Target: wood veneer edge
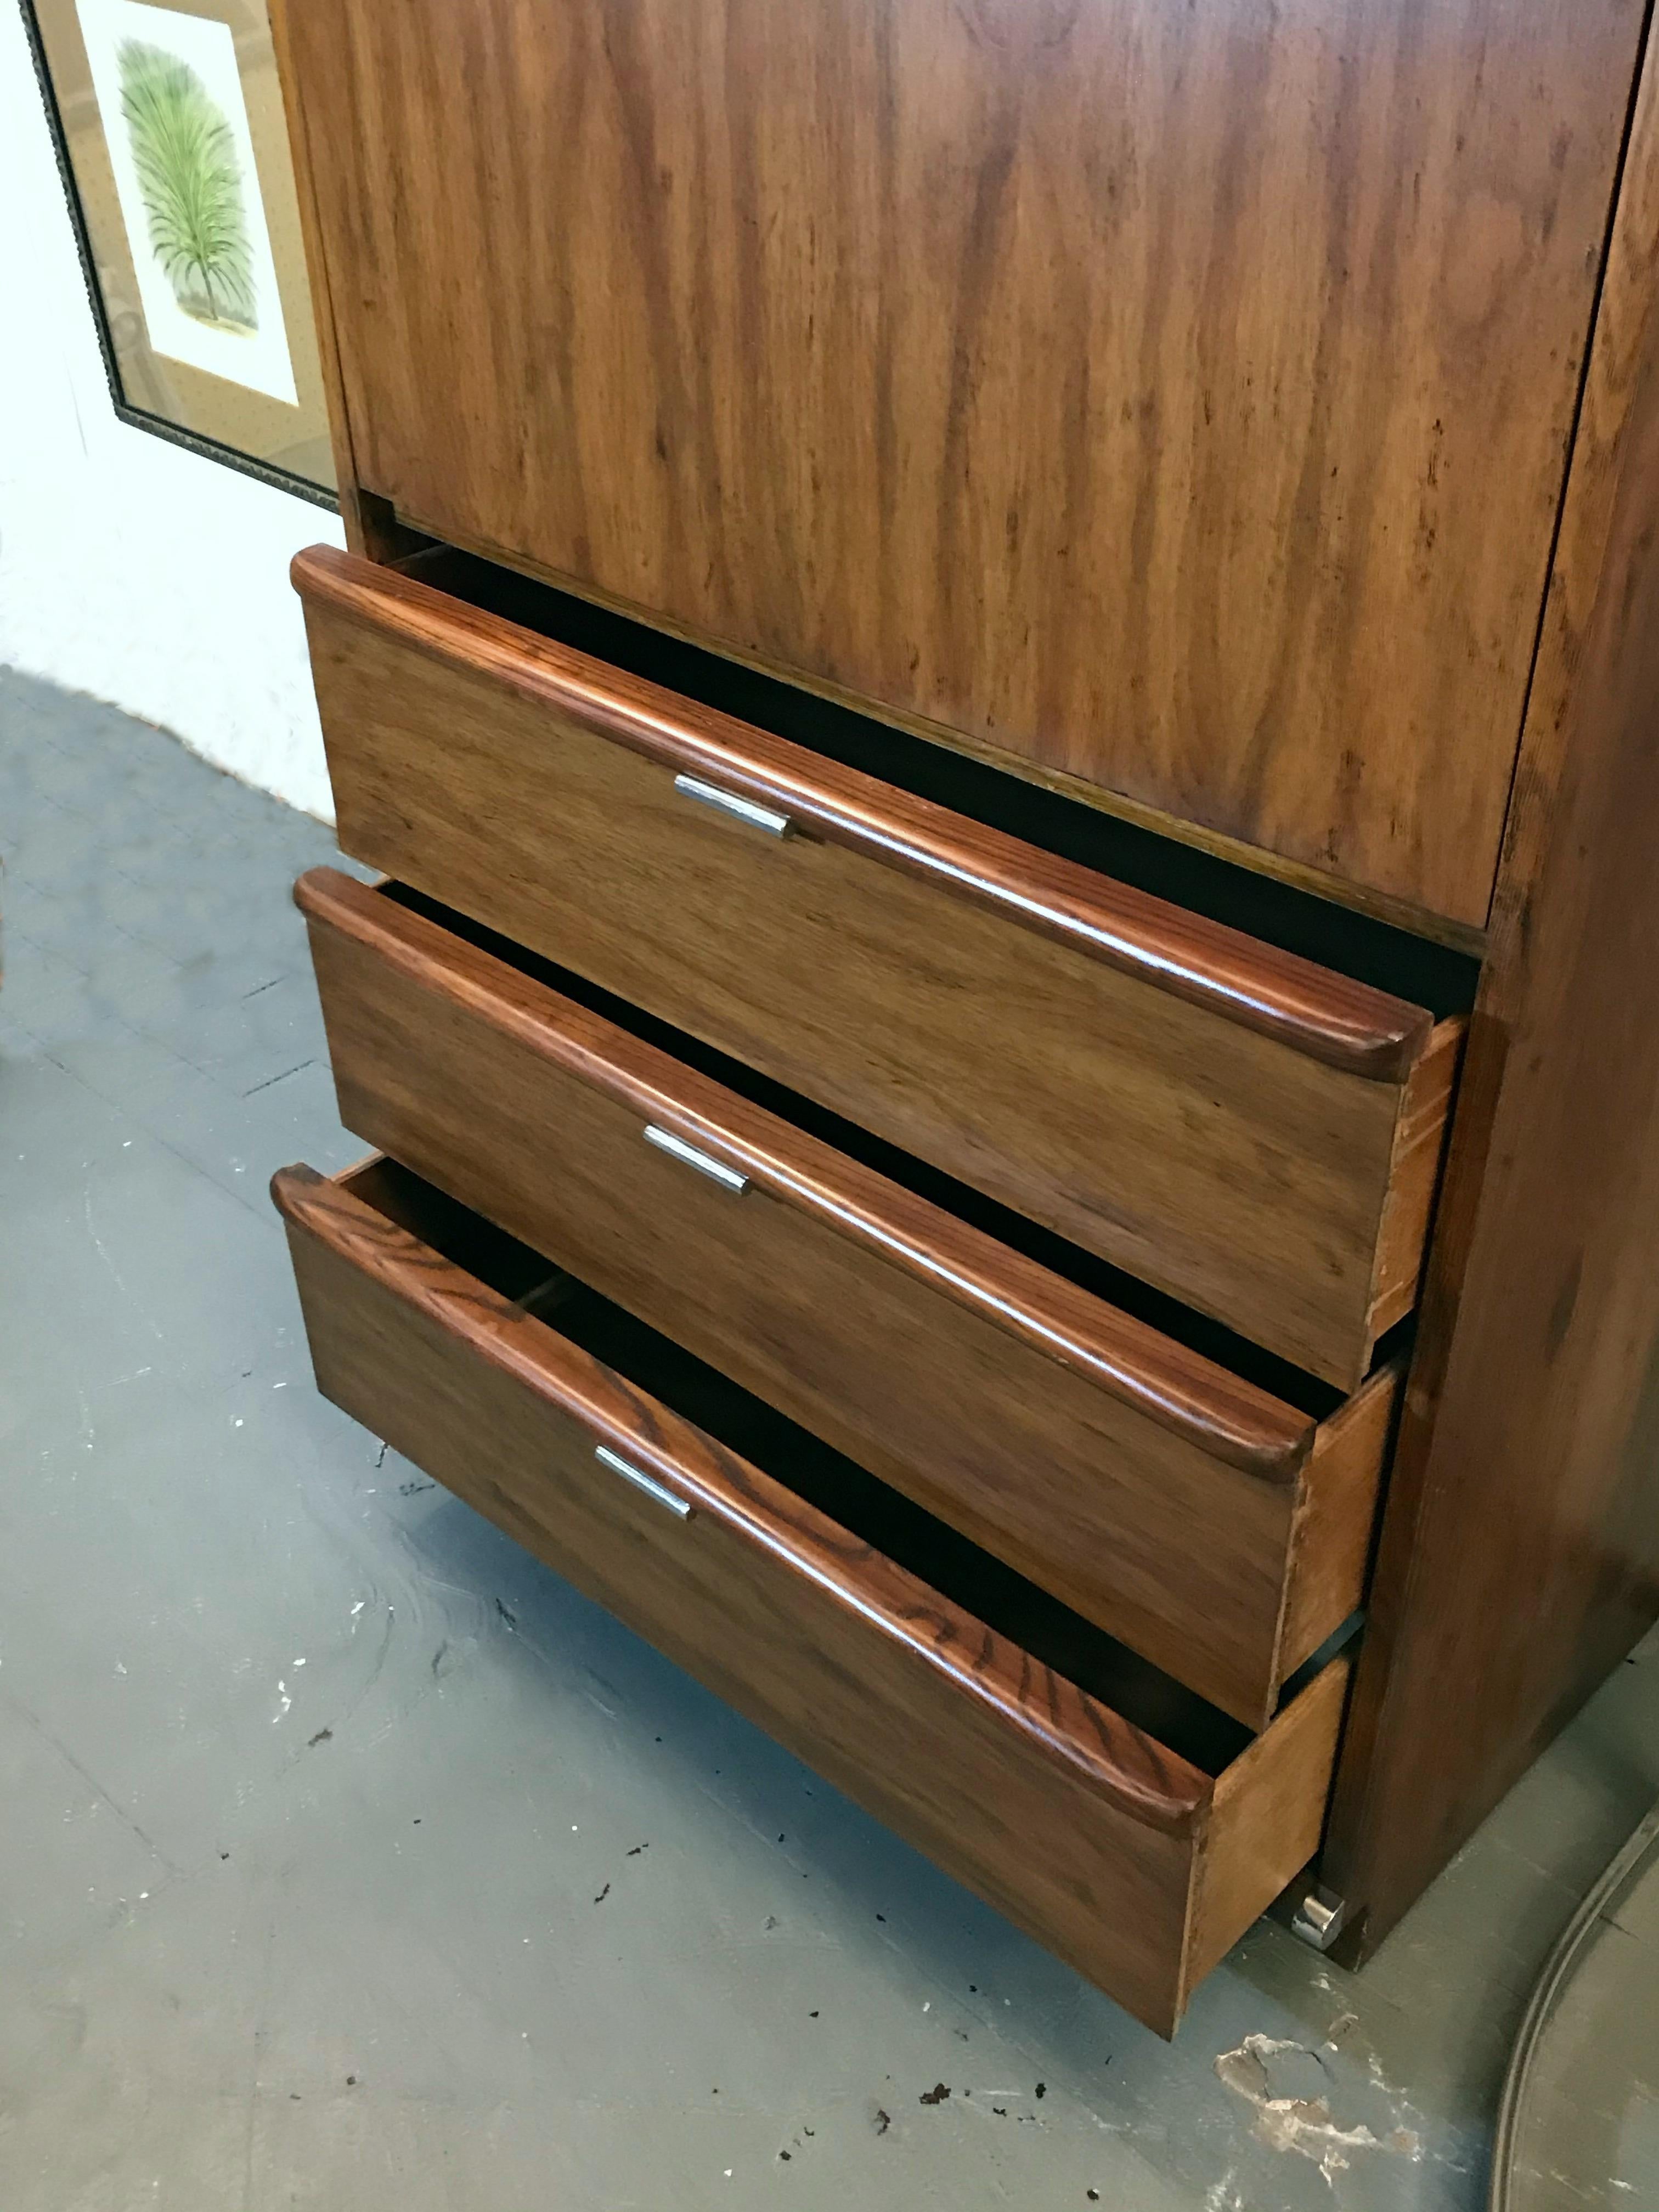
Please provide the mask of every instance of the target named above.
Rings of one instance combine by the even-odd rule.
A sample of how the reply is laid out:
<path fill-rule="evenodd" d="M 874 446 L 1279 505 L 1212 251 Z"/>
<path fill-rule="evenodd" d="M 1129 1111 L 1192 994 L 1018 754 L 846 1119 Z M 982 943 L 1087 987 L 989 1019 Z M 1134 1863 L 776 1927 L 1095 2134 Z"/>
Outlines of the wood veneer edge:
<path fill-rule="evenodd" d="M 1452 1017 L 1436 1024 L 1426 1049 L 1413 1068 L 1402 1090 L 1383 1191 L 1367 1321 L 1366 1358 L 1378 1340 L 1415 1307 L 1421 1272 L 1426 1258 L 1468 1027 L 1465 1018 Z"/>
<path fill-rule="evenodd" d="M 1290 1539 L 1290 1564 L 1281 1608 L 1276 1680 L 1291 1675 L 1362 1605 L 1397 1410 L 1404 1392 L 1405 1362 L 1399 1359 L 1375 1370 L 1322 1429 L 1304 1472 Z M 1320 1565 L 1326 1586 L 1336 1592 L 1310 1613 L 1307 1576 L 1315 1571 L 1306 1552 L 1310 1529 L 1323 1522 Z M 1367 1445 L 1368 1432 L 1375 1432 L 1374 1449 Z"/>

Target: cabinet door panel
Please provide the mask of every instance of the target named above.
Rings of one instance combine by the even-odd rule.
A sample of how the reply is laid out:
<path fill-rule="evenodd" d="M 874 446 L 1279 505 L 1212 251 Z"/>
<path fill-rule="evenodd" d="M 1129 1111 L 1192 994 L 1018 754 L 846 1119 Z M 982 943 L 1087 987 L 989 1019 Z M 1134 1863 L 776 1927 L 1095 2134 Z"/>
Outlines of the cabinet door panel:
<path fill-rule="evenodd" d="M 361 480 L 417 522 L 1021 766 L 1466 923 L 1485 917 L 1639 25 L 1635 0 L 1227 1 L 1194 11 L 1154 0 L 338 0 L 289 3 L 293 66 L 314 165 L 354 453 Z"/>

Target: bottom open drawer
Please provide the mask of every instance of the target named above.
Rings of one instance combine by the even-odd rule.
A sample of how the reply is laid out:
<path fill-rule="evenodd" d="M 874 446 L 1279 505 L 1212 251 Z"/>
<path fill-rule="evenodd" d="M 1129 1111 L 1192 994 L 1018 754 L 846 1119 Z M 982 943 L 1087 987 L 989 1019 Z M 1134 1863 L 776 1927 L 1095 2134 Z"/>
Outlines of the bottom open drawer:
<path fill-rule="evenodd" d="M 391 1162 L 379 1159 L 331 1182 L 302 1167 L 281 1171 L 272 1192 L 285 1218 L 319 1383 L 324 1393 L 620 1617 L 1158 2030 L 1172 2033 L 1192 1988 L 1316 1852 L 1336 1747 L 1348 1668 L 1340 1657 L 1310 1676 L 1259 1736 L 1210 1707 L 896 1493 L 537 1255 Z"/>

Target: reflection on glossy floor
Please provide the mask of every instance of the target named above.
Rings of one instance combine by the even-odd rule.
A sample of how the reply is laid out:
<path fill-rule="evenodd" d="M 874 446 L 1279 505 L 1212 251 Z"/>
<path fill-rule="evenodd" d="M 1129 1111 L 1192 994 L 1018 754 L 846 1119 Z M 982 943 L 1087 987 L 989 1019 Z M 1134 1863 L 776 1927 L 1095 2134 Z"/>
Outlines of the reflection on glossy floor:
<path fill-rule="evenodd" d="M 1651 1812 L 1586 1899 L 1540 1984 L 1514 2060 L 1494 2156 L 1493 2212 L 1603 2212 L 1659 2205 L 1659 1809 Z"/>
<path fill-rule="evenodd" d="M 170 739 L 104 708 L 0 673 L 0 842 L 7 959 L 0 1022 L 0 2197 L 4 2212 L 273 2212 L 278 2207 L 583 2212 L 1084 2206 L 1210 2212 L 1479 2206 L 1492 2108 L 1528 1985 L 1577 1896 L 1659 1794 L 1659 1662 L 1624 1667 L 1361 1977 L 1349 1978 L 1264 1923 L 1200 1992 L 1174 2047 L 1161 2044 L 314 1395 L 266 1176 L 290 1158 L 337 1167 L 362 1150 L 337 1125 L 291 877 L 331 851 L 329 833 L 197 763 Z"/>

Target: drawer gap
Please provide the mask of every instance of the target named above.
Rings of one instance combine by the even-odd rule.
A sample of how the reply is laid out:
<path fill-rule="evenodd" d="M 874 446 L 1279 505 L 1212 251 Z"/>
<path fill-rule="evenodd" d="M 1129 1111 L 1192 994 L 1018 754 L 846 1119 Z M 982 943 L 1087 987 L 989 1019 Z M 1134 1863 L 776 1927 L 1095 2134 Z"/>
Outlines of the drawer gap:
<path fill-rule="evenodd" d="M 1329 1418 L 1349 1395 L 969 1186 L 639 1008 L 404 884 L 383 884 L 380 896 L 440 926 L 527 977 L 578 1004 L 969 1224 L 1319 1422 Z M 1412 1324 L 1407 1320 L 1378 1346 L 1373 1366 L 1400 1355 Z"/>
<path fill-rule="evenodd" d="M 560 1335 L 763 1471 L 842 1527 L 1211 1776 L 1218 1776 L 1251 1744 L 1255 1733 L 1085 1620 L 871 1474 L 572 1276 L 549 1277 L 548 1262 L 399 1164 L 384 1158 L 350 1177 L 351 1192 L 469 1274 L 546 1317 Z"/>
<path fill-rule="evenodd" d="M 441 544 L 404 564 L 420 582 L 578 651 L 1079 865 L 1428 1009 L 1439 1019 L 1471 1009 L 1481 964 L 1477 957 L 1103 811 L 806 691 L 473 554 Z"/>

